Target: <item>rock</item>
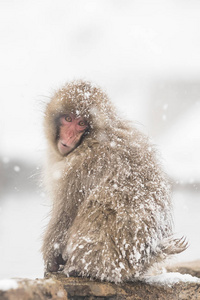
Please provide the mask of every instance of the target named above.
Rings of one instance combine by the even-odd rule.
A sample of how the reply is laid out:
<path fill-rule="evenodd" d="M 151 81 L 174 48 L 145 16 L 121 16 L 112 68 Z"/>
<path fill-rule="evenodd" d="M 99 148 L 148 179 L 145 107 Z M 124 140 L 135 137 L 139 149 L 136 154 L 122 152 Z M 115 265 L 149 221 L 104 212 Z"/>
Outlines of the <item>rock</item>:
<path fill-rule="evenodd" d="M 24 279 L 15 279 L 14 281 L 12 278 L 12 283 L 10 286 L 11 287 L 9 290 L 9 283 L 8 281 L 8 287 L 5 281 L 4 280 L 0 281 L 0 300 L 45 300 L 49 299 L 56 300 L 60 299 L 61 300 L 67 300 L 67 293 L 63 287 L 63 286 L 61 282 L 56 280 L 57 279 L 38 279 L 34 280 Z M 8 288 L 3 288 L 4 284 L 3 283 L 5 282 L 5 287 L 7 287 Z M 13 281 L 16 283 L 13 287 Z"/>
<path fill-rule="evenodd" d="M 156 282 L 152 283 L 137 281 L 133 283 L 120 284 L 116 285 L 111 283 L 93 281 L 83 278 L 67 278 L 61 275 L 53 275 L 57 280 L 61 281 L 68 295 L 68 299 L 75 300 L 79 300 L 83 299 L 85 300 L 96 299 L 107 300 L 105 299 L 116 300 L 130 300 L 134 299 L 141 300 L 153 300 L 157 299 L 168 300 L 182 299 L 186 300 L 193 299 L 200 299 L 200 279 L 198 282 L 177 282 L 169 285 L 161 283 Z M 193 280 L 197 281 L 197 279 Z"/>
<path fill-rule="evenodd" d="M 72 277 L 66 278 L 63 274 L 49 273 L 46 278 L 33 280 L 25 279 L 19 279 L 3 281 L 0 281 L 0 300 L 60 300 L 64 299 L 67 300 L 107 300 L 131 300 L 135 299 L 140 300 L 153 300 L 157 299 L 164 300 L 187 300 L 200 299 L 200 279 L 190 276 L 194 274 L 197 275 L 199 271 L 200 261 L 197 262 L 188 263 L 176 265 L 171 269 L 172 271 L 183 270 L 189 270 L 191 275 L 183 275 L 179 273 L 168 273 L 146 278 L 142 281 L 137 281 L 130 283 L 115 285 L 117 284 L 95 281 L 85 278 Z"/>

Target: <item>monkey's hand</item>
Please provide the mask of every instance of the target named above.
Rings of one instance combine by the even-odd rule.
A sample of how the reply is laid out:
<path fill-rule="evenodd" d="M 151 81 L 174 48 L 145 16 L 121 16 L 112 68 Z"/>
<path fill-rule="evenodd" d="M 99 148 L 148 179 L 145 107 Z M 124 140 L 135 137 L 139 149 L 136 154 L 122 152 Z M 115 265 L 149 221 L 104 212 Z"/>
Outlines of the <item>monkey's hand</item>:
<path fill-rule="evenodd" d="M 56 272 L 62 269 L 62 266 L 65 265 L 66 261 L 64 260 L 63 259 L 61 254 L 57 255 L 59 256 L 54 256 L 48 259 L 46 265 L 46 272 Z"/>
<path fill-rule="evenodd" d="M 59 219 L 56 223 L 53 219 L 51 219 L 47 229 L 44 236 L 42 248 L 43 257 L 45 269 L 45 273 L 51 272 L 55 272 L 59 271 L 66 262 L 66 260 L 64 260 L 62 256 L 63 250 L 63 246 L 64 242 L 63 241 L 65 237 L 65 233 L 63 234 L 62 226 L 63 226 L 65 219 L 64 222 L 61 218 L 61 222 Z M 55 237 L 55 232 L 57 233 Z"/>

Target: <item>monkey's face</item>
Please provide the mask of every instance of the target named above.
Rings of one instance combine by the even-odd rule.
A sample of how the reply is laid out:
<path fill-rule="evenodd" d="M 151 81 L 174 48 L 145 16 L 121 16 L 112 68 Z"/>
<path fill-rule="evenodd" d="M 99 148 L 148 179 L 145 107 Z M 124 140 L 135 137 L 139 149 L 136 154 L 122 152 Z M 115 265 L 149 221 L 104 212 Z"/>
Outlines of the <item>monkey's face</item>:
<path fill-rule="evenodd" d="M 72 151 L 80 144 L 82 136 L 86 131 L 88 127 L 88 125 L 84 118 L 80 117 L 76 117 L 75 115 L 71 114 L 67 114 L 62 116 L 59 118 L 59 132 L 57 144 L 58 149 L 61 155 L 66 155 Z"/>

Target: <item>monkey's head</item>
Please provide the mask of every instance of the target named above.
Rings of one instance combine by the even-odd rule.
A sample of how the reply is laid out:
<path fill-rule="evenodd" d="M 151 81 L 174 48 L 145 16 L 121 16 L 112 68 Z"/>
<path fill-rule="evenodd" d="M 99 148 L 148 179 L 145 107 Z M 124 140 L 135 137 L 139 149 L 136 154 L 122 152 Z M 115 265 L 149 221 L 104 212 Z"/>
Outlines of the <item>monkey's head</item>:
<path fill-rule="evenodd" d="M 45 114 L 45 132 L 49 142 L 60 155 L 65 156 L 74 150 L 84 139 L 91 138 L 101 141 L 101 140 L 105 139 L 106 133 L 111 131 L 108 129 L 117 126 L 118 121 L 115 114 L 115 110 L 112 106 L 106 94 L 98 87 L 87 81 L 80 81 L 68 82 L 65 86 L 56 92 L 47 106 Z"/>

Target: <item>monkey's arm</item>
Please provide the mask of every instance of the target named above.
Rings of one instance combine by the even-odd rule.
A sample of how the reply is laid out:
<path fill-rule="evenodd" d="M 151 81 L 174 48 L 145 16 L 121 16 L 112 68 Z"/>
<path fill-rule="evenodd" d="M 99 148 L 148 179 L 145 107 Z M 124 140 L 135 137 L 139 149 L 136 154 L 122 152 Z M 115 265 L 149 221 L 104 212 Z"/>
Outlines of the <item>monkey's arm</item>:
<path fill-rule="evenodd" d="M 64 240 L 67 233 L 67 229 L 69 228 L 70 218 L 66 217 L 66 213 L 62 213 L 62 214 L 55 218 L 55 214 L 52 213 L 52 216 L 49 223 L 43 238 L 43 244 L 42 249 L 43 257 L 45 264 L 45 271 L 55 272 L 59 270 L 59 265 L 63 265 L 66 263 L 65 262 L 62 257 L 62 250 L 64 246 Z"/>

